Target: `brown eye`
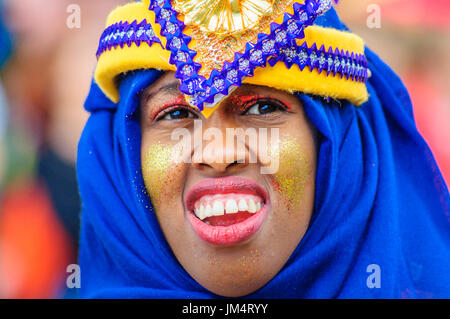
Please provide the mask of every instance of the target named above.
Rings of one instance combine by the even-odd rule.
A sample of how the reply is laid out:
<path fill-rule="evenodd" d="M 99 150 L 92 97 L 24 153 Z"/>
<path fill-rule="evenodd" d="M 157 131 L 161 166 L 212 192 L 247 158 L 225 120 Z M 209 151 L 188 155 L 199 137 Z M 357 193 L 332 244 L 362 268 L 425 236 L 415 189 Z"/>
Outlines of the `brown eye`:
<path fill-rule="evenodd" d="M 258 101 L 258 102 L 249 107 L 244 113 L 243 115 L 262 115 L 275 112 L 278 111 L 285 111 L 285 107 L 281 106 L 274 102 L 268 101 Z"/>
<path fill-rule="evenodd" d="M 190 118 L 198 118 L 198 116 L 191 111 L 185 108 L 176 108 L 178 109 L 173 109 L 164 113 L 164 114 L 157 118 L 157 121 L 162 120 L 176 120 Z"/>

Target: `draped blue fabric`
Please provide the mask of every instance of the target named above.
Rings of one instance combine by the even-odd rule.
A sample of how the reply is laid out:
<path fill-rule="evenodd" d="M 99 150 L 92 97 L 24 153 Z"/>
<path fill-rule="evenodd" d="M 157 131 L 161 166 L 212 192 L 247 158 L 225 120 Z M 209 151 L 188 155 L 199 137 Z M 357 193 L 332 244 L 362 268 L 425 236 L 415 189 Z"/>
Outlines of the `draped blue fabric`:
<path fill-rule="evenodd" d="M 372 75 L 368 84 L 370 100 L 359 108 L 345 102 L 327 102 L 322 98 L 299 94 L 307 115 L 318 130 L 320 138 L 316 179 L 315 207 L 311 223 L 304 237 L 280 272 L 262 288 L 246 297 L 257 298 L 450 298 L 450 200 L 449 193 L 430 150 L 417 130 L 408 93 L 398 77 L 371 50 L 365 49 Z M 108 100 L 94 83 L 84 106 L 91 114 L 79 144 L 78 159 L 78 173 L 82 203 L 82 222 L 79 261 L 81 269 L 81 297 L 108 298 L 213 298 L 218 297 L 197 284 L 176 260 L 160 229 L 151 203 L 145 190 L 140 164 L 139 92 L 154 82 L 162 73 L 155 70 L 143 70 L 128 74 L 120 82 L 120 102 L 116 105 Z M 345 30 L 333 10 L 317 20 L 318 24 Z M 380 287 L 369 288 L 375 274 L 380 274 Z"/>
<path fill-rule="evenodd" d="M 13 46 L 13 41 L 10 33 L 8 29 L 5 24 L 5 13 L 4 4 L 2 0 L 0 0 L 0 70 L 4 65 L 4 64 L 8 59 L 12 52 Z"/>

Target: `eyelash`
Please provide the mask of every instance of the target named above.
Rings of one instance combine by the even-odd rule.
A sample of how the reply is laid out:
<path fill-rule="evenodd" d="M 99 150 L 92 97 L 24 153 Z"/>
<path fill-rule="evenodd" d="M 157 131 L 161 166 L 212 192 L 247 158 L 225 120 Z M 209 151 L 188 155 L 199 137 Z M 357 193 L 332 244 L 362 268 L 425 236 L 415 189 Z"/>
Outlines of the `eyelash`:
<path fill-rule="evenodd" d="M 253 107 L 258 104 L 267 103 L 267 104 L 271 104 L 279 108 L 279 110 L 284 111 L 282 112 L 287 112 L 291 109 L 286 104 L 280 101 L 274 99 L 264 98 L 258 98 L 246 103 L 240 107 L 241 111 L 241 115 L 246 115 L 247 112 Z"/>
<path fill-rule="evenodd" d="M 155 117 L 154 120 L 157 121 L 163 120 L 165 116 L 175 111 L 180 110 L 185 110 L 191 113 L 194 117 L 194 118 L 198 118 L 198 116 L 194 110 L 191 109 L 193 108 L 183 105 L 175 105 L 173 106 L 168 107 L 164 108 L 163 106 L 163 110 L 158 113 Z"/>

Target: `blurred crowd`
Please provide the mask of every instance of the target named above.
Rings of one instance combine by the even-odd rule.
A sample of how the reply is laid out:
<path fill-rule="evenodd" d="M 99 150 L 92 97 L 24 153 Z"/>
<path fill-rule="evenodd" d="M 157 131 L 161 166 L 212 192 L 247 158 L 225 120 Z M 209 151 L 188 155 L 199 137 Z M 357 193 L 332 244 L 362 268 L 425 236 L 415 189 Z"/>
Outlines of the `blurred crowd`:
<path fill-rule="evenodd" d="M 76 289 L 66 289 L 67 265 L 77 263 L 80 200 L 77 187 L 75 167 L 77 144 L 87 116 L 82 106 L 89 89 L 92 75 L 96 60 L 95 54 L 99 37 L 103 30 L 106 17 L 110 10 L 126 1 L 114 0 L 90 1 L 86 0 L 0 0 L 1 24 L 1 43 L 0 61 L 1 65 L 0 136 L 0 298 L 67 298 L 76 297 Z"/>
<path fill-rule="evenodd" d="M 96 62 L 95 53 L 108 11 L 127 0 L 0 0 L 0 226 L 0 298 L 76 298 L 76 289 L 67 289 L 65 283 L 67 275 L 66 266 L 77 262 L 80 201 L 77 188 L 75 166 L 77 143 L 88 115 L 82 106 L 89 89 L 92 73 Z M 418 127 L 431 147 L 446 180 L 450 181 L 450 99 L 449 81 L 450 77 L 450 4 L 449 0 L 341 0 L 337 8 L 344 22 L 355 32 L 365 39 L 368 46 L 378 53 L 401 77 L 410 91 Z M 372 3 L 380 7 L 380 28 L 368 27 L 367 19 L 375 12 L 367 10 Z M 75 3 L 80 9 L 80 28 L 69 22 L 77 12 L 70 10 Z"/>

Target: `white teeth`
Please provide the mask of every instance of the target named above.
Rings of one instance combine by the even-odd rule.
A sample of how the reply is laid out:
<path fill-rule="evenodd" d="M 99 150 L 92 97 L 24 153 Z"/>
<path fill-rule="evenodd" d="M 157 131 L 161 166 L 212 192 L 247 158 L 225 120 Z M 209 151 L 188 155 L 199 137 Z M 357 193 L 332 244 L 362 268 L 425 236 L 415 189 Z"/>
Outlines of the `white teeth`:
<path fill-rule="evenodd" d="M 202 205 L 200 205 L 199 214 L 197 215 L 202 221 L 205 217 L 206 219 L 205 212 L 205 207 Z"/>
<path fill-rule="evenodd" d="M 195 205 L 194 212 L 197 217 L 202 220 L 209 217 L 214 216 L 221 216 L 225 214 L 232 214 L 240 212 L 248 212 L 253 214 L 259 211 L 264 207 L 264 203 L 259 200 L 256 200 L 252 198 L 245 197 L 238 200 L 237 199 L 228 197 L 225 202 L 223 197 L 221 197 L 216 200 L 212 200 L 208 203 L 206 200 L 202 204 L 199 200 Z"/>
<path fill-rule="evenodd" d="M 225 208 L 227 214 L 236 213 L 239 211 L 238 206 L 235 200 L 234 199 L 230 199 L 228 200 L 227 200 Z"/>
<path fill-rule="evenodd" d="M 211 216 L 212 216 L 212 211 L 213 213 L 212 207 L 208 204 L 205 209 L 204 214 L 204 218 Z"/>
<path fill-rule="evenodd" d="M 211 215 L 216 216 L 220 216 L 224 214 L 224 206 L 222 202 L 220 201 L 214 201 L 212 212 L 213 214 Z"/>
<path fill-rule="evenodd" d="M 248 211 L 251 213 L 256 213 L 257 209 L 255 202 L 251 199 L 249 201 L 248 207 Z"/>
<path fill-rule="evenodd" d="M 246 201 L 243 199 L 239 200 L 239 202 L 238 207 L 239 211 L 244 211 L 244 212 L 248 210 L 248 206 Z"/>

